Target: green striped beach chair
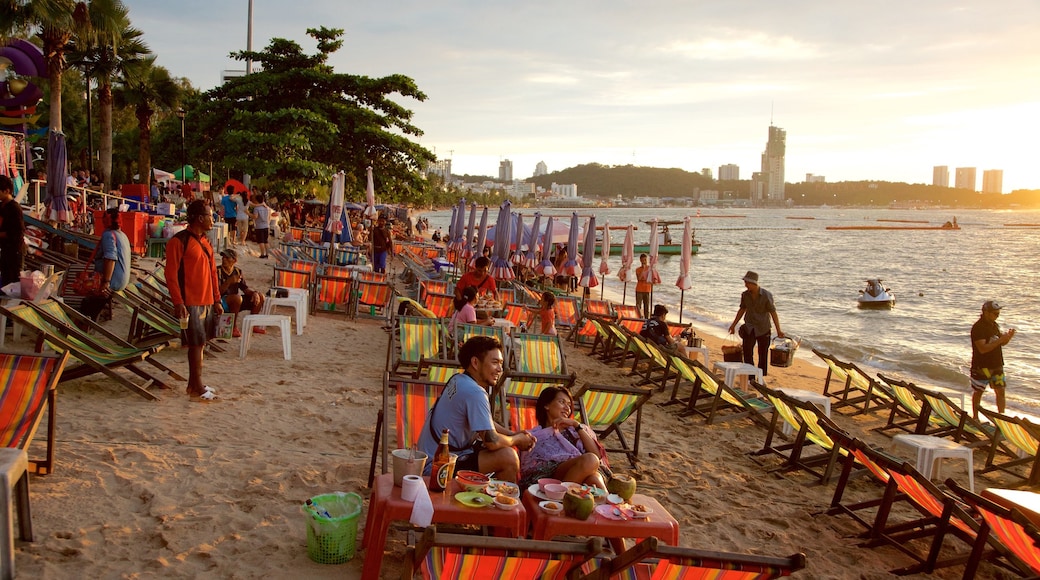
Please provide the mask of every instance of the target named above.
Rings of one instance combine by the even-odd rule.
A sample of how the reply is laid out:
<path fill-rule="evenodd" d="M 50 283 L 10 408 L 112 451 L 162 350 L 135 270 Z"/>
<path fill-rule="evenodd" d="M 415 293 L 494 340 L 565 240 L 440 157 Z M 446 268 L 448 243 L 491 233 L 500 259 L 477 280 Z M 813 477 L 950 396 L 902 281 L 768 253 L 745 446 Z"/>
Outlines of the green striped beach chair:
<path fill-rule="evenodd" d="M 608 452 L 619 452 L 625 454 L 634 469 L 638 460 L 641 427 L 642 407 L 652 397 L 652 390 L 638 387 L 626 386 L 601 385 L 586 383 L 575 394 L 580 416 L 597 434 Z M 634 416 L 633 432 L 630 445 L 622 426 Z M 620 446 L 614 447 L 606 447 L 607 436 L 615 434 Z"/>
<path fill-rule="evenodd" d="M 522 373 L 549 374 L 565 374 L 567 370 L 560 340 L 558 336 L 527 333 L 515 336 L 514 366 L 515 370 Z"/>
<path fill-rule="evenodd" d="M 1025 480 L 1026 484 L 1032 486 L 1040 482 L 1040 426 L 1023 417 L 1016 417 L 983 408 L 979 410 L 996 426 L 995 444 L 1003 438 L 1015 454 L 1009 455 L 1010 459 L 1002 463 L 996 463 L 999 444 L 991 445 L 984 468 L 980 473 L 985 473 L 1000 470 Z M 1015 468 L 1026 465 L 1026 475 L 1021 475 Z"/>
<path fill-rule="evenodd" d="M 686 402 L 686 409 L 681 415 L 698 414 L 705 418 L 707 424 L 711 424 L 718 413 L 729 410 L 733 412 L 726 415 L 725 419 L 732 419 L 748 417 L 768 428 L 769 422 L 764 416 L 773 411 L 772 405 L 767 401 L 734 388 L 727 385 L 698 361 L 691 360 L 679 354 L 670 354 L 671 364 L 677 371 L 670 400 L 666 404 Z M 677 396 L 680 384 L 684 381 L 692 385 L 691 396 L 680 400 Z"/>
<path fill-rule="evenodd" d="M 400 316 L 396 318 L 397 323 L 396 338 L 392 345 L 393 353 L 392 357 L 391 374 L 395 375 L 414 374 L 423 359 L 429 359 L 443 357 L 444 353 L 441 338 L 443 327 L 441 320 L 436 318 Z"/>

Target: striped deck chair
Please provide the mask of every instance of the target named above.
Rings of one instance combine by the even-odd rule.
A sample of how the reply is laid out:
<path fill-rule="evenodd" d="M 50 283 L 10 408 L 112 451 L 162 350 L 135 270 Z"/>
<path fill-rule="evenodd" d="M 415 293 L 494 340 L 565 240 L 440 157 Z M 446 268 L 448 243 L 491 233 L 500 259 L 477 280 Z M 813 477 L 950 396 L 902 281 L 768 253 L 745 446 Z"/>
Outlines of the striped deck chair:
<path fill-rule="evenodd" d="M 914 565 L 890 571 L 895 574 L 903 575 L 933 572 L 937 568 L 966 563 L 970 558 L 970 552 L 956 553 L 944 560 L 938 560 L 947 535 L 952 535 L 966 542 L 968 546 L 974 548 L 978 535 L 978 525 L 955 498 L 943 492 L 925 476 L 912 467 L 909 463 L 904 463 L 901 467 L 889 469 L 889 474 L 900 492 L 906 495 L 909 503 L 920 513 L 920 517 L 892 524 L 887 521 L 892 511 L 880 509 L 870 534 L 872 539 L 866 546 L 889 545 L 919 562 Z M 928 549 L 923 555 L 913 549 L 916 540 L 931 537 Z"/>
<path fill-rule="evenodd" d="M 424 307 L 434 313 L 438 318 L 450 318 L 454 311 L 453 295 L 430 292 L 426 294 L 422 302 Z"/>
<path fill-rule="evenodd" d="M 514 431 L 537 427 L 537 422 L 535 416 L 535 404 L 542 391 L 549 386 L 559 386 L 570 390 L 578 377 L 573 373 L 567 375 L 555 374 L 522 373 L 514 371 L 506 371 L 501 381 L 501 386 L 498 390 L 500 395 L 501 420 L 503 424 L 510 425 Z"/>
<path fill-rule="evenodd" d="M 613 308 L 617 315 L 618 319 L 637 319 L 644 320 L 639 310 L 633 305 L 621 305 L 614 303 Z"/>
<path fill-rule="evenodd" d="M 865 404 L 869 399 L 871 385 L 861 381 L 863 375 L 850 372 L 848 364 L 841 361 L 832 356 L 813 348 L 812 352 L 818 356 L 828 367 L 823 393 L 833 398 L 832 410 L 837 410 L 850 405 L 860 413 L 866 408 Z"/>
<path fill-rule="evenodd" d="M 443 390 L 445 383 L 401 377 L 391 378 L 386 371 L 383 378 L 382 408 L 378 411 L 369 473 L 368 486 L 371 487 L 374 480 L 377 460 L 381 453 L 381 473 L 387 473 L 389 469 L 390 429 L 384 429 L 384 422 L 391 412 L 390 405 L 392 397 L 394 402 L 395 445 L 401 448 L 415 446 L 430 410 Z"/>
<path fill-rule="evenodd" d="M 999 445 L 991 445 L 986 461 L 985 468 L 979 473 L 986 473 L 998 470 L 1006 472 L 1016 477 L 1024 479 L 1026 484 L 1032 486 L 1040 482 L 1040 426 L 1023 417 L 1017 417 L 982 408 L 981 412 L 996 426 L 995 443 L 1004 438 L 1014 455 L 1009 455 L 1010 459 L 1002 463 L 996 463 Z M 1016 467 L 1027 466 L 1025 475 L 1020 474 Z"/>
<path fill-rule="evenodd" d="M 501 288 L 496 290 L 499 297 L 499 301 L 504 304 L 511 302 L 516 302 L 516 291 L 512 289 L 505 289 Z"/>
<path fill-rule="evenodd" d="M 454 329 L 454 343 L 456 350 L 469 339 L 475 336 L 487 336 L 496 338 L 503 346 L 503 352 L 504 360 L 509 360 L 511 341 L 507 336 L 504 327 L 475 324 L 470 324 L 457 322 Z"/>
<path fill-rule="evenodd" d="M 558 336 L 527 333 L 514 336 L 514 370 L 521 373 L 548 374 L 562 375 L 567 373 L 566 362 Z"/>
<path fill-rule="evenodd" d="M 530 286 L 514 281 L 514 288 L 519 302 L 529 306 L 536 306 L 541 300 L 541 293 L 531 288 Z"/>
<path fill-rule="evenodd" d="M 880 450 L 872 448 L 860 439 L 846 439 L 841 435 L 835 435 L 835 442 L 848 451 L 829 507 L 824 513 L 831 515 L 846 514 L 868 531 L 873 529 L 878 514 L 882 509 L 889 510 L 896 501 L 906 501 L 906 495 L 900 492 L 891 477 L 889 471 L 900 467 L 905 460 L 887 454 Z M 863 466 L 865 470 L 884 490 L 881 496 L 855 502 L 844 502 L 844 493 L 853 475 L 853 470 L 857 464 Z M 875 511 L 863 514 L 859 512 L 868 509 Z"/>
<path fill-rule="evenodd" d="M 639 375 L 644 379 L 638 384 L 654 384 L 659 390 L 663 390 L 670 379 L 674 377 L 676 373 L 671 365 L 669 357 L 658 345 L 636 333 L 632 333 L 626 329 L 624 331 L 628 340 L 626 348 L 635 354 L 629 376 Z"/>
<path fill-rule="evenodd" d="M 316 261 L 295 259 L 290 259 L 287 269 L 307 272 L 309 275 L 309 285 L 313 285 L 318 274 L 319 267 L 320 263 Z"/>
<path fill-rule="evenodd" d="M 555 315 L 555 323 L 562 333 L 573 329 L 578 323 L 580 316 L 580 305 L 579 298 L 572 296 L 561 296 L 556 296 L 554 307 Z"/>
<path fill-rule="evenodd" d="M 967 504 L 972 507 L 979 516 L 978 538 L 966 566 L 963 578 L 975 578 L 987 545 L 994 547 L 997 553 L 1007 561 L 1021 576 L 1032 577 L 1040 576 L 1040 550 L 1035 539 L 1040 533 L 1040 529 L 1019 512 L 996 503 L 974 493 L 962 487 L 954 480 L 948 479 L 945 483 L 947 488 Z"/>
<path fill-rule="evenodd" d="M 354 276 L 354 270 L 344 265 L 326 264 L 321 270 L 320 274 L 329 277 L 336 277 L 352 279 Z"/>
<path fill-rule="evenodd" d="M 997 430 L 993 425 L 984 424 L 974 419 L 970 413 L 960 407 L 943 393 L 915 385 L 910 385 L 911 390 L 926 403 L 926 410 L 949 429 L 942 436 L 952 436 L 955 442 L 963 442 L 968 447 L 982 447 L 988 445 L 1000 445 L 1008 455 L 1015 455 L 1004 443 L 996 440 Z"/>
<path fill-rule="evenodd" d="M 297 270 L 289 268 L 282 268 L 275 266 L 273 268 L 273 277 L 272 286 L 283 288 L 294 288 L 310 290 L 311 275 L 309 271 L 303 270 Z"/>
<path fill-rule="evenodd" d="M 115 303 L 122 304 L 130 313 L 131 317 L 126 340 L 140 348 L 145 348 L 158 344 L 167 345 L 180 337 L 179 322 L 170 315 L 167 311 L 159 309 L 140 294 L 135 286 L 131 284 L 122 290 L 113 294 L 112 298 Z"/>
<path fill-rule="evenodd" d="M 668 329 L 670 336 L 677 339 L 688 329 L 692 326 L 692 323 L 688 323 L 682 324 L 671 322 L 665 322 Z"/>
<path fill-rule="evenodd" d="M 519 328 L 521 324 L 526 322 L 528 310 L 524 305 L 513 302 L 509 302 L 505 304 L 505 314 L 504 318 L 512 323 L 514 328 Z"/>
<path fill-rule="evenodd" d="M 603 321 L 598 321 L 599 327 L 597 330 L 602 330 L 601 336 L 597 337 L 597 342 L 594 342 L 592 353 L 599 351 L 599 359 L 605 363 L 609 363 L 620 360 L 623 361 L 629 354 L 627 349 L 628 343 L 628 337 L 623 328 L 617 323 L 605 320 Z"/>
<path fill-rule="evenodd" d="M 373 272 L 361 271 L 358 276 L 361 281 L 386 283 L 388 280 L 388 275 L 385 273 Z"/>
<path fill-rule="evenodd" d="M 821 484 L 829 481 L 840 456 L 847 452 L 836 445 L 828 430 L 840 430 L 816 405 L 796 399 L 778 390 L 771 389 L 750 379 L 751 386 L 760 392 L 772 405 L 775 412 L 762 449 L 751 454 L 757 456 L 773 453 L 785 460 L 776 470 L 786 472 L 804 470 L 818 478 Z M 778 431 L 780 419 L 791 425 L 796 434 L 793 442 L 780 445 L 773 445 L 773 437 Z M 813 455 L 804 454 L 812 444 L 816 446 L 822 451 Z M 822 471 L 816 469 L 821 465 L 825 466 Z"/>
<path fill-rule="evenodd" d="M 442 340 L 443 326 L 441 321 L 436 318 L 431 318 L 407 316 L 397 316 L 397 324 L 396 339 L 392 345 L 393 352 L 390 369 L 392 375 L 414 375 L 422 359 L 432 359 L 444 356 Z"/>
<path fill-rule="evenodd" d="M 0 351 L 0 446 L 28 450 L 46 410 L 48 421 L 44 459 L 29 459 L 30 466 L 35 474 L 45 474 L 53 472 L 56 416 L 56 387 L 69 356 L 68 350 L 56 355 L 7 352 Z"/>
<path fill-rule="evenodd" d="M 571 333 L 570 338 L 576 346 L 585 345 L 594 346 L 599 332 L 593 321 L 604 320 L 616 320 L 610 301 L 586 299 L 583 303 L 583 307 L 580 320 Z"/>
<path fill-rule="evenodd" d="M 302 241 L 304 229 L 301 227 L 289 227 L 287 233 L 288 237 L 297 242 Z"/>
<path fill-rule="evenodd" d="M 949 430 L 949 427 L 940 422 L 938 418 L 932 417 L 930 412 L 924 412 L 925 408 L 924 401 L 915 395 L 910 387 L 910 383 L 879 374 L 878 378 L 884 384 L 887 391 L 893 399 L 887 423 L 872 430 L 887 435 L 886 431 L 896 429 L 909 433 L 919 434 L 940 435 L 942 431 Z"/>
<path fill-rule="evenodd" d="M 117 383 L 150 400 L 159 399 L 146 388 L 153 385 L 168 386 L 135 365 L 145 360 L 152 354 L 151 350 L 145 349 L 113 353 L 107 351 L 100 347 L 87 335 L 74 327 L 68 328 L 62 323 L 49 319 L 26 304 L 9 308 L 0 307 L 0 312 L 42 336 L 45 344 L 55 351 L 67 351 L 80 362 L 76 366 L 67 366 L 61 377 L 61 382 L 100 372 L 111 378 Z M 138 384 L 115 371 L 123 367 L 146 380 L 143 384 Z"/>
<path fill-rule="evenodd" d="M 359 313 L 378 318 L 387 316 L 387 308 L 390 302 L 392 290 L 388 283 L 358 279 L 355 286 L 355 296 L 353 301 L 352 318 L 356 319 Z"/>
<path fill-rule="evenodd" d="M 729 386 L 701 363 L 675 353 L 669 354 L 672 367 L 677 371 L 670 399 L 666 404 L 686 402 L 686 408 L 680 415 L 698 414 L 706 419 L 706 424 L 711 424 L 718 413 L 729 410 L 733 412 L 726 415 L 724 419 L 733 419 L 746 417 L 768 428 L 771 422 L 764 417 L 773 411 L 772 405 L 767 401 Z M 684 381 L 692 386 L 691 396 L 684 400 L 677 397 L 679 386 Z M 707 396 L 701 398 L 702 393 Z"/>
<path fill-rule="evenodd" d="M 424 302 L 427 295 L 431 293 L 452 296 L 454 292 L 454 285 L 447 281 L 439 280 L 424 280 L 420 282 L 419 291 L 419 298 L 420 302 Z"/>
<path fill-rule="evenodd" d="M 764 556 L 676 547 L 664 545 L 655 537 L 651 537 L 608 560 L 601 561 L 597 569 L 583 577 L 583 580 L 606 580 L 623 578 L 641 580 L 704 579 L 729 580 L 767 580 L 787 576 L 806 567 L 806 557 L 802 552 L 785 557 Z"/>
<path fill-rule="evenodd" d="M 849 383 L 852 388 L 857 390 L 862 394 L 852 399 L 847 398 L 844 406 L 853 407 L 860 413 L 867 413 L 882 409 L 891 409 L 896 406 L 894 396 L 885 383 L 879 381 L 869 375 L 852 362 L 840 363 L 849 376 Z"/>
<path fill-rule="evenodd" d="M 443 580 L 476 578 L 561 580 L 577 577 L 586 563 L 592 564 L 603 550 L 603 538 L 593 538 L 583 541 L 544 541 L 438 533 L 435 526 L 429 526 L 413 548 L 408 549 L 407 561 L 409 566 L 407 577 L 412 578 L 418 572 L 424 580 Z"/>
<path fill-rule="evenodd" d="M 345 314 L 350 313 L 350 306 L 354 293 L 353 289 L 354 283 L 351 278 L 327 275 L 323 274 L 317 276 L 315 286 L 311 293 L 311 303 L 310 308 L 312 312 L 341 312 Z"/>
<path fill-rule="evenodd" d="M 419 364 L 416 370 L 414 378 L 424 380 L 433 383 L 446 383 L 452 376 L 465 370 L 457 360 L 451 359 L 421 359 Z"/>
<path fill-rule="evenodd" d="M 340 266 L 354 265 L 358 263 L 361 253 L 359 249 L 355 247 L 337 247 L 334 256 L 333 264 Z"/>
<path fill-rule="evenodd" d="M 642 407 L 652 397 L 652 390 L 638 387 L 624 386 L 601 385 L 585 383 L 573 397 L 577 403 L 580 416 L 597 434 L 608 452 L 620 452 L 626 455 L 634 469 L 638 460 L 641 427 Z M 634 415 L 635 416 L 630 446 L 626 439 L 623 426 Z M 606 447 L 606 437 L 615 433 L 620 447 Z"/>

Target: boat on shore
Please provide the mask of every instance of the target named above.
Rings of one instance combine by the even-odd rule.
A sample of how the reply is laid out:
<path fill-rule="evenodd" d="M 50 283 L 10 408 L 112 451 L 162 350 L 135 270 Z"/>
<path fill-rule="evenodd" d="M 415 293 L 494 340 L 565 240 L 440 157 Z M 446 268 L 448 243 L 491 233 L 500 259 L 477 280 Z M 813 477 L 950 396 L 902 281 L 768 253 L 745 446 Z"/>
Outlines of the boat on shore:
<path fill-rule="evenodd" d="M 858 291 L 861 293 L 857 300 L 859 309 L 889 309 L 893 308 L 896 300 L 894 295 L 888 288 L 884 287 L 881 280 L 876 278 L 866 280 L 866 289 Z"/>
<path fill-rule="evenodd" d="M 658 246 L 658 255 L 681 255 L 682 251 L 681 238 L 681 232 L 678 235 L 680 243 L 674 243 L 675 239 L 671 235 L 670 226 L 674 226 L 683 225 L 684 221 L 672 220 L 658 220 L 657 225 L 659 229 L 658 235 L 661 236 Z M 650 253 L 650 243 L 643 243 L 635 244 L 633 251 L 636 256 L 642 253 Z M 691 247 L 691 255 L 697 254 L 701 244 L 697 239 L 694 231 Z M 623 248 L 623 244 L 612 244 L 610 250 L 610 255 L 614 256 L 622 254 Z M 651 226 L 654 222 L 647 221 L 643 222 Z"/>

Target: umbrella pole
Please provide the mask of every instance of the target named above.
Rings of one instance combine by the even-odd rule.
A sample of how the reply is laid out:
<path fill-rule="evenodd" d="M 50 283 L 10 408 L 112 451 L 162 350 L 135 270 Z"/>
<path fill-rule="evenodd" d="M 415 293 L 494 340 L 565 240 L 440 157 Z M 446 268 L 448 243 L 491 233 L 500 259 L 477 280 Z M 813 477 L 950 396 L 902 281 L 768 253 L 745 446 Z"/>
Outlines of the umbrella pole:
<path fill-rule="evenodd" d="M 682 324 L 683 315 L 684 297 L 684 290 L 681 290 L 680 306 L 679 317 L 679 324 Z"/>
<path fill-rule="evenodd" d="M 623 292 L 623 297 L 622 306 L 626 305 L 627 291 L 627 279 L 624 283 Z"/>
<path fill-rule="evenodd" d="M 606 280 L 604 280 L 601 286 L 601 301 L 603 301 L 605 288 L 605 284 Z"/>

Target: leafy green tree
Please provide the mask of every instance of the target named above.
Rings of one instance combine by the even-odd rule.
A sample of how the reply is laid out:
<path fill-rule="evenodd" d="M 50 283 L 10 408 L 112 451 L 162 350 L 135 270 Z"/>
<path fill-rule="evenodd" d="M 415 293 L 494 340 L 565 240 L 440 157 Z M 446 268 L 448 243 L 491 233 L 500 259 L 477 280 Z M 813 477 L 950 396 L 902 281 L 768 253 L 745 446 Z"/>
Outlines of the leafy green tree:
<path fill-rule="evenodd" d="M 300 196 L 314 179 L 328 184 L 334 172 L 343 169 L 356 199 L 366 183 L 366 167 L 372 165 L 381 197 L 404 201 L 421 200 L 429 186 L 420 173 L 435 156 L 409 138 L 421 136 L 423 132 L 411 123 L 413 113 L 393 100 L 396 95 L 422 101 L 426 98 L 409 76 L 393 75 L 377 78 L 335 72 L 327 62 L 330 55 L 342 47 L 343 30 L 322 28 L 307 31 L 318 43 L 316 55 L 308 55 L 293 41 L 275 38 L 262 52 L 233 52 L 232 57 L 259 63 L 263 70 L 230 81 L 206 93 L 198 110 L 189 111 L 198 129 L 193 138 L 193 152 L 208 151 L 226 165 L 264 181 L 273 189 Z"/>
<path fill-rule="evenodd" d="M 170 75 L 166 68 L 155 65 L 155 57 L 148 57 L 127 68 L 124 78 L 114 89 L 114 100 L 118 107 L 133 107 L 138 125 L 138 161 L 137 165 L 140 182 L 148 182 L 152 165 L 151 156 L 151 121 L 156 112 L 169 112 L 179 105 L 181 97 L 181 87 Z"/>

